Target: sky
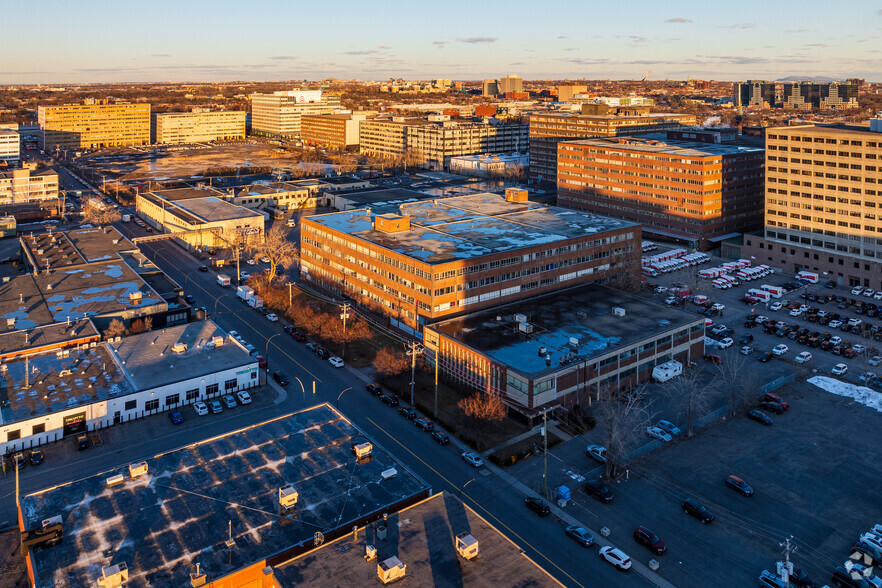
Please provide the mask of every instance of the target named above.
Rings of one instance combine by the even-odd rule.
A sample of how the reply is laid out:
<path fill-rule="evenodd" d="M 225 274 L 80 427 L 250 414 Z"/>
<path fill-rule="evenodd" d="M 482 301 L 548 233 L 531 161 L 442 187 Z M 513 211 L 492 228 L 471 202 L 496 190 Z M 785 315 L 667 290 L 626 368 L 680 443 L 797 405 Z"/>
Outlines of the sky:
<path fill-rule="evenodd" d="M 317 0 L 149 0 L 44 0 L 38 3 L 5 1 L 1 5 L 5 24 L 0 75 L 0 84 L 166 81 L 317 80 L 325 78 L 383 80 L 391 78 L 472 80 L 516 74 L 526 79 L 640 79 L 649 71 L 649 79 L 707 79 L 726 80 L 831 77 L 837 80 L 855 76 L 882 83 L 882 0 L 820 0 L 662 1 L 477 1 Z"/>

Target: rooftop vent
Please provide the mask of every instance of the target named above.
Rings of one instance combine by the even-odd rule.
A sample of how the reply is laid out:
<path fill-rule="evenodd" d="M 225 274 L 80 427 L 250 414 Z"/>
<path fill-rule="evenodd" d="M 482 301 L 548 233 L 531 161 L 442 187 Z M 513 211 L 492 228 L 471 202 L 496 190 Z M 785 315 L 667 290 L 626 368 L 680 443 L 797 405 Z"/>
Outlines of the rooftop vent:
<path fill-rule="evenodd" d="M 191 588 L 198 588 L 205 585 L 207 581 L 207 577 L 205 573 L 200 573 L 200 565 L 198 562 L 196 565 L 196 573 L 190 572 L 190 578 Z"/>
<path fill-rule="evenodd" d="M 404 577 L 406 572 L 406 565 L 394 556 L 383 561 L 378 564 L 378 575 L 383 584 L 387 584 L 396 580 Z"/>
<path fill-rule="evenodd" d="M 882 118 L 874 118 L 870 120 L 870 132 L 877 132 L 882 133 Z"/>
<path fill-rule="evenodd" d="M 210 342 L 216 347 L 224 345 L 223 344 L 224 339 L 222 336 L 216 335 L 214 336 L 213 336 Z"/>
<path fill-rule="evenodd" d="M 460 556 L 467 560 L 470 560 L 479 555 L 479 543 L 472 535 L 467 532 L 463 532 L 456 536 L 456 549 Z"/>
<path fill-rule="evenodd" d="M 111 487 L 116 486 L 124 483 L 124 478 L 122 474 L 117 474 L 106 479 L 106 486 Z"/>
<path fill-rule="evenodd" d="M 576 314 L 577 319 L 581 319 L 582 320 L 587 319 L 587 313 L 584 311 L 578 311 Z"/>
<path fill-rule="evenodd" d="M 538 354 L 540 357 L 545 356 L 547 352 L 547 348 L 543 346 L 540 346 L 538 349 Z"/>
<path fill-rule="evenodd" d="M 624 317 L 626 313 L 625 309 L 621 307 L 614 307 L 612 310 L 614 316 L 620 317 Z"/>
<path fill-rule="evenodd" d="M 368 442 L 357 444 L 358 445 L 353 445 L 352 450 L 357 459 L 361 459 L 366 458 L 371 456 L 372 452 L 372 445 Z"/>
<path fill-rule="evenodd" d="M 377 550 L 375 546 L 371 545 L 365 545 L 365 552 L 364 556 L 365 560 L 370 561 L 376 559 L 377 555 Z"/>
<path fill-rule="evenodd" d="M 527 319 L 526 315 L 522 314 L 515 314 L 514 317 L 515 322 L 522 323 L 526 323 Z"/>
<path fill-rule="evenodd" d="M 394 468 L 390 468 L 380 473 L 383 479 L 383 480 L 387 480 L 397 475 L 397 470 Z"/>
<path fill-rule="evenodd" d="M 395 233 L 410 230 L 410 215 L 400 215 L 392 213 L 377 215 L 374 218 L 374 230 L 390 233 Z"/>
<path fill-rule="evenodd" d="M 571 347 L 578 348 L 580 343 L 579 339 L 575 337 L 571 337 L 569 340 L 569 346 Z"/>
<path fill-rule="evenodd" d="M 287 509 L 295 507 L 298 500 L 299 494 L 292 484 L 287 484 L 279 488 L 279 503 L 281 507 Z"/>
<path fill-rule="evenodd" d="M 528 198 L 528 194 L 527 190 L 520 188 L 506 188 L 505 193 L 505 197 L 506 201 L 513 202 L 526 202 Z"/>
<path fill-rule="evenodd" d="M 188 347 L 186 343 L 182 342 L 176 342 L 172 347 L 172 351 L 176 353 L 184 353 L 187 349 Z"/>
<path fill-rule="evenodd" d="M 139 303 L 142 299 L 142 293 L 139 291 L 135 291 L 131 293 L 130 292 L 129 297 L 131 302 L 134 303 Z"/>
<path fill-rule="evenodd" d="M 140 462 L 129 464 L 129 473 L 130 477 L 134 479 L 148 472 L 148 466 L 145 460 Z"/>
<path fill-rule="evenodd" d="M 100 588 L 120 588 L 129 580 L 129 573 L 125 562 L 121 562 L 111 566 L 106 566 L 102 567 L 102 573 L 97 583 Z"/>
<path fill-rule="evenodd" d="M 526 334 L 531 334 L 533 331 L 533 327 L 534 326 L 529 323 L 524 322 L 520 322 L 519 324 L 518 322 L 519 331 Z"/>

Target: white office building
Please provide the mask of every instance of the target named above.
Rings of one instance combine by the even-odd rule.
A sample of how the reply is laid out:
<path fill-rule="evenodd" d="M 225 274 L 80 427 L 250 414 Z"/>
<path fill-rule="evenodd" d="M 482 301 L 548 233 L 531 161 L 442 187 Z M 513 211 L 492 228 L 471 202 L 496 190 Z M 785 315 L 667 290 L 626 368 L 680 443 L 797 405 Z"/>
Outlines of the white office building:
<path fill-rule="evenodd" d="M 252 117 L 252 133 L 278 137 L 290 137 L 299 138 L 301 129 L 301 116 L 306 115 L 313 115 L 332 114 L 341 112 L 339 95 L 331 94 L 323 94 L 321 90 L 291 90 L 289 91 L 278 91 L 271 94 L 264 94 L 256 93 L 251 95 Z"/>
<path fill-rule="evenodd" d="M 0 128 L 0 161 L 5 161 L 9 163 L 20 161 L 20 137 L 18 132 L 10 129 Z"/>

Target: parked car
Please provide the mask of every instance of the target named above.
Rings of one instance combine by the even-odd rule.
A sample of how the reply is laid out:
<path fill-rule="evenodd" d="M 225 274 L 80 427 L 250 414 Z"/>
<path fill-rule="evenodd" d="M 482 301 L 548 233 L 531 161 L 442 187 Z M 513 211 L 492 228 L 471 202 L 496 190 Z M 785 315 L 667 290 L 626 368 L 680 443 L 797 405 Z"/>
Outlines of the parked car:
<path fill-rule="evenodd" d="M 831 374 L 840 376 L 845 374 L 848 370 L 848 365 L 840 363 L 834 366 L 831 370 Z"/>
<path fill-rule="evenodd" d="M 680 436 L 681 430 L 671 422 L 666 420 L 659 420 L 655 426 L 661 429 L 666 432 L 672 436 Z"/>
<path fill-rule="evenodd" d="M 705 354 L 704 357 L 705 361 L 707 361 L 713 364 L 722 364 L 723 362 L 722 358 L 718 355 L 712 354 Z"/>
<path fill-rule="evenodd" d="M 283 372 L 279 371 L 275 371 L 272 376 L 274 381 L 284 388 L 288 386 L 290 382 L 287 376 Z"/>
<path fill-rule="evenodd" d="M 779 576 L 768 570 L 763 570 L 758 578 L 758 586 L 761 588 L 787 588 L 787 586 Z"/>
<path fill-rule="evenodd" d="M 655 426 L 647 427 L 647 434 L 652 438 L 665 442 L 669 442 L 672 440 L 672 436 L 660 428 Z"/>
<path fill-rule="evenodd" d="M 729 475 L 725 480 L 725 485 L 746 497 L 751 497 L 754 493 L 754 489 L 740 477 L 733 475 Z"/>
<path fill-rule="evenodd" d="M 277 322 L 279 319 L 277 315 L 273 313 L 266 314 L 266 318 L 271 322 Z"/>
<path fill-rule="evenodd" d="M 463 460 L 473 467 L 478 468 L 483 466 L 483 461 L 480 455 L 474 452 L 465 452 L 461 454 Z"/>
<path fill-rule="evenodd" d="M 76 437 L 77 450 L 80 451 L 88 449 L 91 445 L 91 442 L 86 434 L 81 434 Z"/>
<path fill-rule="evenodd" d="M 606 561 L 621 570 L 627 570 L 631 568 L 632 563 L 630 557 L 620 549 L 610 546 L 604 546 L 599 551 L 599 556 Z"/>
<path fill-rule="evenodd" d="M 742 335 L 740 339 L 739 338 L 739 343 L 745 345 L 749 343 L 753 342 L 754 338 L 752 334 L 748 333 L 743 335 Z"/>
<path fill-rule="evenodd" d="M 734 344 L 734 342 L 732 338 L 726 337 L 718 342 L 717 345 L 718 348 L 723 349 L 730 347 Z"/>
<path fill-rule="evenodd" d="M 857 564 L 853 564 L 850 570 L 843 566 L 839 566 L 835 568 L 832 576 L 833 583 L 840 588 L 876 588 L 882 584 L 882 582 L 872 583 L 864 574 L 865 570 L 864 566 Z M 871 572 L 867 573 L 872 577 L 877 577 Z"/>
<path fill-rule="evenodd" d="M 400 415 L 405 417 L 408 420 L 412 421 L 417 418 L 417 414 L 414 409 L 405 407 L 401 407 L 398 411 Z"/>
<path fill-rule="evenodd" d="M 182 423 L 185 420 L 181 412 L 176 410 L 168 412 L 168 417 L 172 424 L 175 425 Z"/>
<path fill-rule="evenodd" d="M 633 536 L 636 542 L 646 547 L 652 551 L 657 555 L 660 555 L 666 551 L 666 545 L 657 535 L 647 528 L 639 525 L 634 531 Z"/>
<path fill-rule="evenodd" d="M 432 432 L 434 429 L 434 425 L 429 419 L 425 418 L 416 418 L 413 422 L 415 426 L 425 432 Z"/>
<path fill-rule="evenodd" d="M 341 368 L 345 365 L 342 359 L 336 356 L 335 356 L 328 358 L 328 362 L 333 366 L 337 368 Z"/>
<path fill-rule="evenodd" d="M 588 480 L 585 485 L 585 492 L 589 495 L 593 496 L 603 503 L 608 503 L 612 501 L 614 497 L 613 493 L 603 481 L 599 479 Z"/>
<path fill-rule="evenodd" d="M 208 414 L 209 410 L 206 404 L 202 401 L 198 401 L 193 404 L 194 411 L 200 416 L 204 416 Z"/>
<path fill-rule="evenodd" d="M 742 346 L 739 351 L 740 354 L 745 355 L 749 355 L 755 350 L 750 346 Z"/>
<path fill-rule="evenodd" d="M 32 466 L 36 466 L 42 464 L 44 460 L 44 456 L 43 452 L 39 449 L 33 449 L 29 455 L 29 461 Z"/>
<path fill-rule="evenodd" d="M 795 357 L 795 361 L 798 363 L 805 363 L 811 360 L 812 358 L 812 354 L 804 351 L 800 353 Z"/>
<path fill-rule="evenodd" d="M 751 409 L 747 414 L 748 418 L 756 421 L 768 426 L 772 425 L 773 423 L 772 419 L 767 415 L 761 411 L 757 409 Z"/>
<path fill-rule="evenodd" d="M 220 401 L 216 400 L 212 400 L 208 403 L 212 413 L 218 414 L 223 412 L 223 407 Z"/>
<path fill-rule="evenodd" d="M 773 302 L 769 305 L 769 310 L 773 311 L 777 311 L 781 309 L 783 306 L 781 302 L 777 301 Z"/>
<path fill-rule="evenodd" d="M 779 404 L 787 411 L 790 407 L 789 403 L 785 401 L 782 397 L 772 392 L 766 392 L 763 397 L 763 401 L 768 401 L 775 402 Z"/>
<path fill-rule="evenodd" d="M 594 544 L 594 537 L 590 532 L 583 527 L 571 525 L 571 526 L 566 527 L 566 534 L 577 542 L 585 547 L 589 547 Z"/>
<path fill-rule="evenodd" d="M 586 449 L 586 454 L 593 459 L 601 463 L 605 464 L 607 460 L 606 459 L 606 448 L 602 446 L 596 445 L 589 445 Z"/>
<path fill-rule="evenodd" d="M 381 386 L 376 383 L 370 383 L 366 385 L 366 390 L 375 396 L 379 396 L 383 395 L 383 391 Z"/>
<path fill-rule="evenodd" d="M 683 500 L 682 508 L 685 513 L 698 519 L 704 524 L 712 522 L 715 518 L 704 505 L 697 501 L 692 499 Z"/>
<path fill-rule="evenodd" d="M 525 506 L 536 513 L 539 517 L 548 517 L 551 513 L 550 508 L 542 499 L 531 497 L 525 497 L 524 502 Z"/>
<path fill-rule="evenodd" d="M 782 405 L 776 402 L 772 401 L 765 401 L 760 404 L 760 407 L 764 409 L 777 415 L 783 414 L 785 409 Z"/>
<path fill-rule="evenodd" d="M 248 391 L 241 391 L 237 392 L 236 396 L 240 404 L 245 405 L 252 403 L 252 398 Z"/>
<path fill-rule="evenodd" d="M 773 354 L 770 352 L 764 352 L 758 356 L 758 361 L 763 363 L 767 362 L 773 358 Z"/>
<path fill-rule="evenodd" d="M 399 405 L 399 400 L 396 396 L 388 394 L 383 394 L 380 398 L 382 402 L 390 406 L 390 407 L 394 407 Z"/>
<path fill-rule="evenodd" d="M 782 344 L 778 344 L 772 349 L 772 353 L 776 356 L 782 356 L 786 354 L 789 350 L 787 345 Z"/>
<path fill-rule="evenodd" d="M 431 437 L 437 442 L 441 445 L 447 445 L 451 442 L 449 436 L 445 433 L 438 430 L 432 431 Z"/>

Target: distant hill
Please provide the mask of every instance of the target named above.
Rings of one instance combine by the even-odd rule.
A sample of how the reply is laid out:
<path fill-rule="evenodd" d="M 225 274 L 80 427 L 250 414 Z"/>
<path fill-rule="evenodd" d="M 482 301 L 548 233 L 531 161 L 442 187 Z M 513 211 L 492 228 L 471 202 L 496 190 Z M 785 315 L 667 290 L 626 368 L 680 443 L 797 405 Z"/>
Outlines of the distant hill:
<path fill-rule="evenodd" d="M 787 77 L 778 79 L 777 82 L 794 82 L 809 81 L 819 83 L 828 83 L 838 81 L 845 81 L 841 79 L 824 76 L 803 77 L 797 76 L 789 76 Z"/>

